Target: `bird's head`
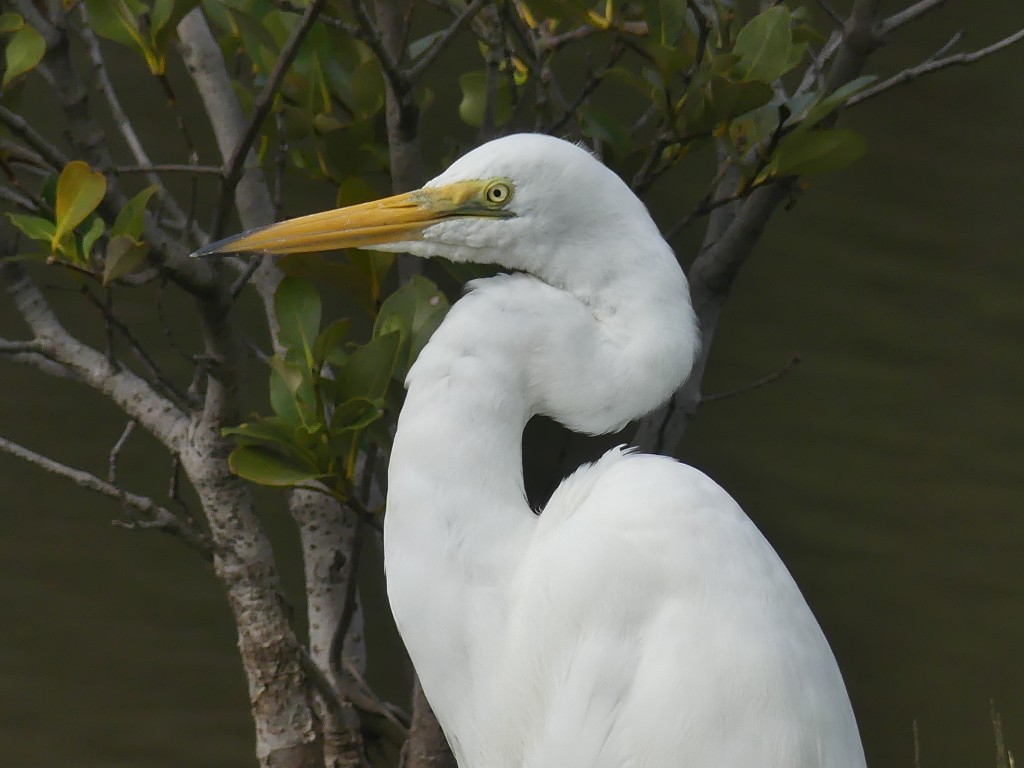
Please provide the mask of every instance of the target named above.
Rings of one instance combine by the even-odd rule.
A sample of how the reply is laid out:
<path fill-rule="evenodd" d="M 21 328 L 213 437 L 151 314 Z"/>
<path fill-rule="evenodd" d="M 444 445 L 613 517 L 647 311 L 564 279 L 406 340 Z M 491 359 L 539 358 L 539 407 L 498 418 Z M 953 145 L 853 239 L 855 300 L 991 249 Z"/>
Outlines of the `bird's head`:
<path fill-rule="evenodd" d="M 296 218 L 236 235 L 201 248 L 193 255 L 200 256 L 242 252 L 281 254 L 355 248 L 408 252 L 422 257 L 441 256 L 459 262 L 492 263 L 533 274 L 559 287 L 593 289 L 629 266 L 638 242 L 652 242 L 667 250 L 644 206 L 620 179 L 585 150 L 569 142 L 538 134 L 517 134 L 491 141 L 468 153 L 420 189 L 384 199 Z"/>

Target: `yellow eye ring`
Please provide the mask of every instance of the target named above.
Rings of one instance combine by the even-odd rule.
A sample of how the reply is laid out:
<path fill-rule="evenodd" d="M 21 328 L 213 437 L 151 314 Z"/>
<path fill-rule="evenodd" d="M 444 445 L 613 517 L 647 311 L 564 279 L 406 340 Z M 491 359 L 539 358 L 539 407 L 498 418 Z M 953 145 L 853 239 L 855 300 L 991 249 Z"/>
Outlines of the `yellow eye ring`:
<path fill-rule="evenodd" d="M 512 198 L 512 185 L 503 181 L 495 181 L 488 185 L 484 193 L 485 200 L 490 205 L 501 206 L 506 204 Z"/>

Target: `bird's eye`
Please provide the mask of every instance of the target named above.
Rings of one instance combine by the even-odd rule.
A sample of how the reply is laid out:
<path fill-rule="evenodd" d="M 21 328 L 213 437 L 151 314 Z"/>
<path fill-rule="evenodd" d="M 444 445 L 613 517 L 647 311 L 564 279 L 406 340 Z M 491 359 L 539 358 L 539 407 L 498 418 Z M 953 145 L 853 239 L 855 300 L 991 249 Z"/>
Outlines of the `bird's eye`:
<path fill-rule="evenodd" d="M 492 205 L 504 205 L 511 199 L 512 193 L 512 188 L 509 183 L 502 181 L 495 181 L 488 185 L 485 191 L 484 195 L 487 202 Z"/>

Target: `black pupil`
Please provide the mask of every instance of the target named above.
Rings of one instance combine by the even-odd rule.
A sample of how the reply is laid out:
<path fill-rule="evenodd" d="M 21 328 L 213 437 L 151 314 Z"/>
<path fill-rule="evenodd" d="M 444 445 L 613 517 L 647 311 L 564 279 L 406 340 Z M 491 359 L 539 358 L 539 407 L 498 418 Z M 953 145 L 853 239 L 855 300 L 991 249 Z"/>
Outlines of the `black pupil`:
<path fill-rule="evenodd" d="M 490 196 L 493 201 L 501 201 L 504 197 L 504 190 L 500 187 L 494 187 L 491 191 Z"/>

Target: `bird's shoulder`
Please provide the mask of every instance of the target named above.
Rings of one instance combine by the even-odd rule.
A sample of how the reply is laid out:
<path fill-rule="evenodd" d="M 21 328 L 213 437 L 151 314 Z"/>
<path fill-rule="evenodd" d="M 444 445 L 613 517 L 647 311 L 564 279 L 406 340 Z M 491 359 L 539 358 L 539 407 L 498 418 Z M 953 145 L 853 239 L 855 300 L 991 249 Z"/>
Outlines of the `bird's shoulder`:
<path fill-rule="evenodd" d="M 667 515 L 671 518 L 709 514 L 736 521 L 746 519 L 739 507 L 726 491 L 700 470 L 668 457 L 643 453 L 624 446 L 619 446 L 607 452 L 595 462 L 582 466 L 562 481 L 543 509 L 539 529 L 549 530 L 577 516 L 586 515 L 601 519 L 620 520 L 625 525 Z"/>

